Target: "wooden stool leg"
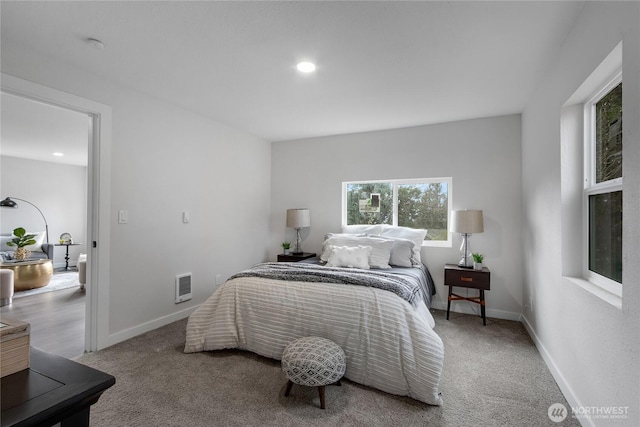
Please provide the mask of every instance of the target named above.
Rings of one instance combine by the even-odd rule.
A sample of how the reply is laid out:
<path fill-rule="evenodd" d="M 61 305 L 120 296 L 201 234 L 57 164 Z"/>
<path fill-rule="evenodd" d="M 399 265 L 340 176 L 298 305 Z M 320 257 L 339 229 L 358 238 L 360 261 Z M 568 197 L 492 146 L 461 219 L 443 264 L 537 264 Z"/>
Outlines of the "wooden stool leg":
<path fill-rule="evenodd" d="M 287 384 L 285 392 L 285 396 L 289 396 L 293 383 L 290 379 Z"/>
<path fill-rule="evenodd" d="M 320 386 L 318 387 L 320 400 L 321 405 L 321 409 L 325 409 L 325 386 Z"/>

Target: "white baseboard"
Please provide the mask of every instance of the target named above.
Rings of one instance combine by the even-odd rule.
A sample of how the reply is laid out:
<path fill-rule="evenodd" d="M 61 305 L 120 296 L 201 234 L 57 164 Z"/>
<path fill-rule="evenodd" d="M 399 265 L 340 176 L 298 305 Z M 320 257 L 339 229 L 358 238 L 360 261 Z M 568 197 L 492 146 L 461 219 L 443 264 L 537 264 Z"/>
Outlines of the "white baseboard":
<path fill-rule="evenodd" d="M 521 321 L 521 313 L 486 308 L 486 316 L 490 318 L 495 318 L 514 321 Z M 454 308 L 452 303 L 451 312 L 464 313 L 462 314 L 480 315 L 480 306 L 474 303 L 469 304 L 455 304 Z M 447 302 L 433 301 L 431 308 L 446 311 L 447 309 Z"/>
<path fill-rule="evenodd" d="M 145 323 L 110 335 L 106 339 L 105 345 L 101 345 L 97 348 L 100 350 L 137 336 L 151 331 L 179 320 L 181 320 L 191 315 L 200 305 L 197 305 Z"/>
<path fill-rule="evenodd" d="M 535 331 L 524 314 L 523 315 L 521 320 L 525 328 L 534 342 L 538 350 L 559 387 L 571 407 L 578 408 L 583 406 L 570 385 L 566 380 L 551 356 L 545 347 L 539 339 Z M 581 417 L 577 419 L 584 426 L 596 427 L 593 421 L 590 417 Z M 570 414 L 572 409 L 567 408 Z"/>

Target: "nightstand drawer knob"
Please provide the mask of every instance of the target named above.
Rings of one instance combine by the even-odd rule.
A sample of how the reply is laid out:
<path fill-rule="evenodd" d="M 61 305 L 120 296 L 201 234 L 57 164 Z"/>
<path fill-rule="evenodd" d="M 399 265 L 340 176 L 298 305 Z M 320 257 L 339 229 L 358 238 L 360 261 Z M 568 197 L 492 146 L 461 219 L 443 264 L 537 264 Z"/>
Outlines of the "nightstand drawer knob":
<path fill-rule="evenodd" d="M 460 280 L 464 282 L 472 282 L 473 280 L 473 278 L 469 277 L 461 277 Z"/>

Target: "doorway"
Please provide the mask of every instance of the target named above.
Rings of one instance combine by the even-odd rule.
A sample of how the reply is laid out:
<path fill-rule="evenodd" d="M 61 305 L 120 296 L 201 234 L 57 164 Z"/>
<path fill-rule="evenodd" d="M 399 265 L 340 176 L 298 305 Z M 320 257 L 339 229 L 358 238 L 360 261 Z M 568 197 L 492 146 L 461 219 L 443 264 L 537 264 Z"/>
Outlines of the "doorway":
<path fill-rule="evenodd" d="M 95 351 L 108 345 L 108 331 L 109 307 L 108 294 L 109 272 L 109 213 L 110 201 L 108 188 L 110 163 L 111 110 L 109 106 L 7 75 L 1 74 L 2 93 L 39 103 L 80 113 L 88 118 L 87 134 L 88 138 L 87 150 L 86 211 L 86 250 L 87 254 L 85 310 L 85 351 Z M 55 185 L 55 177 L 44 177 L 43 185 Z"/>
<path fill-rule="evenodd" d="M 13 209 L 3 207 L 0 211 L 3 256 L 10 256 L 14 249 L 4 244 L 15 228 L 22 227 L 30 234 L 35 234 L 39 244 L 32 247 L 30 257 L 35 259 L 50 258 L 54 273 L 45 285 L 30 289 L 19 288 L 19 280 L 14 283 L 13 305 L 2 307 L 1 315 L 29 322 L 31 330 L 30 343 L 43 350 L 69 358 L 76 358 L 85 351 L 85 308 L 86 293 L 82 290 L 76 264 L 81 254 L 87 254 L 87 176 L 90 115 L 7 93 L 1 91 L 0 100 L 2 113 L 0 157 L 0 198 L 10 198 Z M 72 241 L 63 247 L 60 241 L 65 236 Z M 8 268 L 20 272 L 20 264 Z"/>

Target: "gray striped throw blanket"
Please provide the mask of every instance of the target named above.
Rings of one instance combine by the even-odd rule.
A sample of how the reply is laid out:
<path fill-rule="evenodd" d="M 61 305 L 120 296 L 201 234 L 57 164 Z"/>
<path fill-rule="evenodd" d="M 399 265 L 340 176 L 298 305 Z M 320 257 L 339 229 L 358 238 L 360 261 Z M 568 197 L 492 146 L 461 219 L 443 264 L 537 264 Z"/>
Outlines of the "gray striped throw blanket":
<path fill-rule="evenodd" d="M 286 262 L 267 262 L 258 264 L 251 268 L 230 276 L 229 280 L 241 277 L 256 277 L 279 280 L 306 282 L 319 282 L 339 284 L 346 284 L 373 287 L 391 292 L 412 304 L 420 291 L 418 285 L 408 280 L 404 277 L 377 270 L 367 270 L 351 268 L 329 267 L 317 264 Z"/>

